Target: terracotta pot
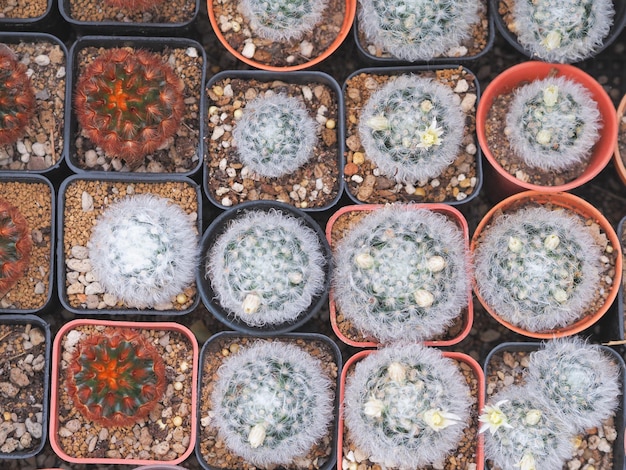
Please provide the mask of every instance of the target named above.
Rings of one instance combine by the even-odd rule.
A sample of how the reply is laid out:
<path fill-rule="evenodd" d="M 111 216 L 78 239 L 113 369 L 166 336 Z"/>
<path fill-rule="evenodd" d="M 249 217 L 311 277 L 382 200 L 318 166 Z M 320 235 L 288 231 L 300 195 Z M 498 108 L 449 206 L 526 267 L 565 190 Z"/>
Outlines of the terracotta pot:
<path fill-rule="evenodd" d="M 617 122 L 613 102 L 602 86 L 590 75 L 575 66 L 534 61 L 527 61 L 508 68 L 494 78 L 484 90 L 478 105 L 476 117 L 476 127 L 478 140 L 488 163 L 485 167 L 485 188 L 490 199 L 497 201 L 524 190 L 551 192 L 567 191 L 578 187 L 594 178 L 608 163 L 613 154 L 617 131 Z M 556 72 L 556 76 L 566 77 L 585 87 L 597 103 L 600 113 L 602 126 L 600 138 L 593 148 L 589 163 L 584 172 L 576 178 L 561 185 L 544 186 L 522 181 L 506 171 L 495 158 L 487 143 L 486 128 L 486 120 L 490 109 L 495 99 L 500 95 L 510 93 L 518 87 L 530 81 L 546 78 Z"/>
<path fill-rule="evenodd" d="M 513 211 L 522 207 L 527 204 L 533 204 L 537 205 L 548 204 L 570 211 L 580 216 L 585 220 L 590 220 L 598 224 L 600 230 L 604 233 L 612 247 L 615 259 L 614 268 L 615 274 L 612 280 L 606 300 L 597 310 L 588 314 L 569 325 L 555 329 L 533 332 L 514 325 L 503 319 L 487 302 L 481 294 L 477 286 L 475 276 L 473 282 L 475 295 L 487 312 L 497 321 L 515 333 L 534 338 L 545 339 L 568 336 L 578 333 L 595 324 L 608 311 L 617 296 L 622 276 L 622 253 L 620 241 L 610 222 L 604 217 L 602 213 L 588 202 L 577 196 L 564 192 L 546 192 L 526 191 L 509 197 L 494 205 L 481 220 L 475 230 L 471 241 L 470 248 L 473 256 L 480 242 L 480 238 L 496 217 L 508 211 Z"/>
<path fill-rule="evenodd" d="M 470 332 L 473 322 L 473 302 L 470 288 L 468 291 L 468 300 L 467 307 L 463 309 L 460 315 L 443 338 L 425 340 L 424 344 L 428 346 L 450 346 L 461 342 Z M 329 293 L 329 305 L 331 325 L 335 333 L 341 341 L 351 346 L 360 348 L 373 347 L 379 347 L 380 343 L 374 339 L 361 336 L 360 334 L 354 335 L 349 332 L 349 326 L 338 321 L 339 312 L 334 299 L 332 286 Z M 326 237 L 332 250 L 342 236 L 334 231 L 334 227 L 340 217 L 352 215 L 364 214 L 383 208 L 383 204 L 360 204 L 345 206 L 339 209 L 329 218 L 326 228 Z M 466 243 L 467 249 L 469 249 L 469 231 L 466 219 L 457 209 L 449 205 L 443 204 L 432 203 L 428 204 L 410 204 L 410 209 L 427 209 L 444 215 L 455 222 L 462 230 Z"/>
<path fill-rule="evenodd" d="M 617 173 L 622 182 L 626 185 L 626 166 L 624 162 L 623 158 L 626 158 L 626 155 L 621 154 L 618 142 L 616 141 L 613 158 L 613 162 Z M 617 111 L 618 138 L 620 132 L 620 128 L 626 109 L 626 95 L 624 95 L 621 100 L 618 106 Z"/>

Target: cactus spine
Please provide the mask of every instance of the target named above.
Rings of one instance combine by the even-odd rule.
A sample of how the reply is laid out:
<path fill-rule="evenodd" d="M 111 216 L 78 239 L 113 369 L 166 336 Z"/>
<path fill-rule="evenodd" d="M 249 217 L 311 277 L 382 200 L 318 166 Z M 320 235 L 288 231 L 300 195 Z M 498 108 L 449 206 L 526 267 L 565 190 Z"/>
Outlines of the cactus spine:
<path fill-rule="evenodd" d="M 3 199 L 0 199 L 0 298 L 4 296 L 15 284 L 23 275 L 27 269 L 29 264 L 32 242 L 28 223 L 18 209 Z"/>
<path fill-rule="evenodd" d="M 35 110 L 35 95 L 24 65 L 18 62 L 12 50 L 4 45 L 0 45 L 0 145 L 13 144 L 23 135 Z"/>

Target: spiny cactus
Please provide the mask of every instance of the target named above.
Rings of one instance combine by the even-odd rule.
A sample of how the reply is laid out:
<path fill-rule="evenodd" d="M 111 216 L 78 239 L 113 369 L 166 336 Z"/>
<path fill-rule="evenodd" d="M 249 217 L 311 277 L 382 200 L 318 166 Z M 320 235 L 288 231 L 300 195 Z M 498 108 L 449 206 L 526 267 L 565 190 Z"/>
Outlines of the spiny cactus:
<path fill-rule="evenodd" d="M 401 344 L 376 350 L 357 363 L 353 375 L 348 377 L 345 388 L 344 401 L 344 417 L 351 437 L 357 448 L 369 456 L 370 461 L 380 463 L 385 467 L 416 468 L 441 463 L 444 458 L 458 446 L 468 421 L 471 402 L 469 389 L 463 376 L 453 361 L 444 357 L 440 351 L 424 347 L 418 344 Z"/>
<path fill-rule="evenodd" d="M 141 164 L 145 156 L 155 151 L 174 135 L 178 129 L 184 113 L 183 83 L 171 67 L 163 62 L 158 54 L 142 50 L 133 51 L 125 48 L 108 49 L 95 59 L 78 78 L 74 96 L 75 113 L 82 130 L 91 141 L 102 148 L 109 156 L 123 158 L 131 169 Z"/>
<path fill-rule="evenodd" d="M 443 55 L 450 49 L 458 46 L 471 35 L 473 25 L 478 22 L 481 5 L 478 0 L 359 0 L 359 29 L 363 31 L 368 40 L 399 59 L 410 61 L 426 60 Z"/>
<path fill-rule="evenodd" d="M 197 251 L 197 236 L 194 224 L 182 208 L 165 198 L 149 194 L 141 194 L 127 197 L 108 206 L 104 211 L 93 228 L 88 245 L 90 259 L 94 273 L 105 291 L 114 295 L 130 306 L 147 307 L 170 301 L 194 280 Z"/>
<path fill-rule="evenodd" d="M 372 94 L 362 111 L 358 129 L 360 139 L 367 155 L 385 175 L 401 182 L 412 183 L 437 176 L 457 158 L 463 137 L 465 117 L 452 90 L 447 86 L 433 80 L 412 75 L 403 75 L 394 79 Z"/>
<path fill-rule="evenodd" d="M 219 303 L 236 318 L 251 326 L 271 325 L 293 321 L 310 306 L 313 298 L 322 292 L 325 282 L 325 268 L 326 262 L 319 239 L 315 231 L 296 218 L 278 210 L 263 211 L 251 210 L 233 220 L 224 233 L 220 235 L 210 251 L 206 264 L 206 275 L 210 280 Z"/>
<path fill-rule="evenodd" d="M 233 129 L 233 137 L 241 162 L 257 174 L 267 177 L 279 177 L 294 171 L 311 159 L 317 140 L 317 123 L 309 114 L 303 103 L 297 98 L 281 94 L 267 93 L 249 102 L 245 107 L 242 116 Z"/>
<path fill-rule="evenodd" d="M 299 347 L 278 341 L 261 341 L 248 347 L 243 348 L 235 355 L 228 357 L 220 368 L 211 397 L 215 425 L 228 448 L 251 464 L 262 468 L 274 465 L 288 465 L 297 457 L 305 456 L 311 447 L 328 433 L 333 415 L 333 396 L 330 378 L 322 371 L 321 362 Z"/>
<path fill-rule="evenodd" d="M 67 391 L 75 406 L 84 417 L 105 427 L 131 425 L 148 416 L 151 410 L 157 405 L 165 390 L 166 384 L 164 363 L 158 351 L 139 331 L 127 328 L 114 328 L 101 333 L 90 335 L 79 342 L 67 368 Z"/>
<path fill-rule="evenodd" d="M 474 255 L 474 274 L 479 295 L 503 320 L 528 331 L 537 332 L 567 326 L 580 317 L 594 298 L 600 271 L 600 261 L 602 250 L 595 241 L 591 230 L 577 214 L 566 210 L 543 207 L 529 207 L 499 216 L 483 233 L 477 243 Z"/>
<path fill-rule="evenodd" d="M 29 226 L 27 221 L 17 208 L 12 205 L 4 199 L 0 199 L 0 297 L 3 297 L 9 290 L 23 275 L 29 264 L 32 243 Z"/>
<path fill-rule="evenodd" d="M 0 145 L 12 144 L 23 135 L 35 110 L 35 95 L 29 78 L 26 73 L 26 67 L 16 59 L 15 55 L 11 49 L 4 45 L 0 45 Z"/>
<path fill-rule="evenodd" d="M 612 0 L 515 0 L 512 13 L 518 42 L 534 55 L 544 61 L 564 63 L 580 61 L 593 55 L 595 51 L 601 47 L 605 38 L 609 32 L 615 13 Z"/>
<path fill-rule="evenodd" d="M 334 250 L 335 268 L 333 278 L 334 298 L 342 314 L 364 333 L 383 342 L 399 340 L 421 341 L 442 333 L 467 305 L 469 284 L 469 263 L 462 230 L 444 215 L 424 209 L 415 210 L 401 205 L 389 205 L 367 215 L 342 238 Z"/>
<path fill-rule="evenodd" d="M 550 77 L 534 81 L 517 89 L 506 118 L 506 130 L 512 149 L 527 165 L 547 170 L 562 170 L 584 161 L 589 158 L 592 148 L 599 138 L 599 130 L 602 126 L 600 113 L 597 104 L 587 89 L 574 81 L 563 77 Z"/>
<path fill-rule="evenodd" d="M 126 9 L 126 10 L 138 12 L 148 10 L 161 4 L 165 0 L 105 0 L 106 4 L 116 8 Z"/>
<path fill-rule="evenodd" d="M 328 4 L 328 0 L 275 0 L 271 2 L 263 0 L 240 0 L 239 5 L 243 15 L 249 22 L 251 27 L 260 37 L 279 42 L 300 39 L 304 34 L 313 30 L 321 21 L 323 12 Z"/>

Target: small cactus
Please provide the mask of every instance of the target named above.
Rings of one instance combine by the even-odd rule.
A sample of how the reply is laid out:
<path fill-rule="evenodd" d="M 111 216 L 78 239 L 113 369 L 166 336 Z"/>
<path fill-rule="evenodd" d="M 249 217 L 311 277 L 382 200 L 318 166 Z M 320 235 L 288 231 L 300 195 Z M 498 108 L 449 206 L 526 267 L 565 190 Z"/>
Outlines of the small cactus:
<path fill-rule="evenodd" d="M 0 45 L 0 146 L 15 143 L 24 133 L 35 110 L 35 95 L 29 78 L 26 73 L 25 65 L 17 61 L 14 53 L 6 45 Z"/>
<path fill-rule="evenodd" d="M 279 177 L 294 171 L 311 159 L 317 140 L 317 124 L 299 99 L 281 94 L 268 93 L 261 97 L 258 97 L 247 104 L 243 111 L 242 117 L 237 121 L 233 130 L 233 138 L 236 146 L 240 161 L 257 174 L 267 177 Z"/>
<path fill-rule="evenodd" d="M 441 464 L 444 458 L 458 447 L 469 418 L 470 392 L 465 379 L 453 361 L 444 357 L 440 351 L 417 344 L 401 344 L 376 350 L 357 363 L 353 375 L 348 377 L 345 388 L 344 403 L 345 423 L 357 448 L 368 455 L 371 461 L 379 463 L 384 467 L 419 468 L 429 465 Z"/>
<path fill-rule="evenodd" d="M 88 245 L 90 259 L 94 273 L 105 291 L 124 301 L 128 306 L 149 307 L 169 301 L 194 281 L 197 252 L 197 237 L 195 225 L 181 207 L 164 198 L 148 194 L 141 194 L 127 197 L 108 206 L 104 211 L 93 228 Z"/>
<path fill-rule="evenodd" d="M 237 319 L 251 326 L 273 325 L 293 321 L 310 306 L 312 299 L 323 291 L 326 277 L 325 270 L 326 261 L 317 234 L 301 221 L 278 210 L 263 211 L 251 210 L 230 222 L 224 233 L 220 235 L 211 249 L 206 262 L 206 275 L 209 279 L 219 303 Z"/>
<path fill-rule="evenodd" d="M 94 60 L 79 77 L 75 89 L 74 97 L 75 113 L 82 130 L 91 141 L 102 148 L 109 156 L 123 158 L 131 168 L 138 166 L 142 163 L 145 156 L 155 151 L 174 135 L 178 129 L 184 112 L 183 83 L 170 66 L 164 63 L 157 54 L 141 50 L 134 51 L 124 48 L 109 49 Z"/>
<path fill-rule="evenodd" d="M 161 4 L 165 0 L 105 0 L 105 3 L 110 6 L 116 8 L 125 9 L 129 11 L 138 12 L 146 11 Z"/>
<path fill-rule="evenodd" d="M 564 77 L 550 77 L 540 80 L 536 80 L 519 88 L 516 92 L 506 117 L 506 132 L 513 150 L 527 165 L 549 171 L 566 169 L 589 158 L 592 148 L 599 139 L 602 124 L 598 106 L 588 90 L 581 85 Z"/>
<path fill-rule="evenodd" d="M 164 363 L 157 349 L 138 331 L 127 328 L 118 328 L 108 330 L 101 334 L 90 335 L 78 343 L 67 368 L 67 391 L 75 406 L 85 418 L 106 427 L 131 425 L 145 418 L 158 403 L 165 390 L 166 384 Z"/>
<path fill-rule="evenodd" d="M 359 28 L 372 43 L 396 57 L 406 61 L 428 60 L 445 54 L 449 49 L 460 46 L 462 42 L 471 36 L 473 25 L 479 21 L 479 12 L 482 7 L 478 0 L 359 0 Z"/>
<path fill-rule="evenodd" d="M 372 94 L 361 114 L 358 130 L 360 139 L 367 155 L 384 175 L 404 183 L 410 183 L 436 177 L 457 158 L 463 138 L 465 117 L 451 89 L 447 86 L 436 81 L 411 75 L 403 75 L 394 79 Z"/>
<path fill-rule="evenodd" d="M 615 13 L 612 0 L 521 0 L 514 2 L 513 15 L 513 22 L 519 43 L 535 56 L 544 61 L 561 63 L 576 62 L 592 56 L 602 45 L 609 32 Z"/>
<path fill-rule="evenodd" d="M 579 216 L 569 211 L 544 207 L 529 207 L 499 216 L 485 231 L 477 242 L 474 257 L 474 272 L 478 293 L 491 308 L 504 320 L 527 331 L 536 332 L 567 326 L 582 316 L 594 298 L 598 279 L 601 271 L 600 261 L 602 250 L 595 241 L 591 230 Z"/>
<path fill-rule="evenodd" d="M 32 242 L 30 232 L 27 221 L 17 208 L 13 206 L 3 199 L 0 199 L 0 297 L 3 297 L 23 275 L 29 264 Z"/>
<path fill-rule="evenodd" d="M 323 11 L 327 8 L 328 0 L 277 0 L 270 2 L 263 0 L 241 0 L 239 6 L 243 15 L 249 22 L 252 29 L 262 38 L 278 42 L 300 39 L 304 34 L 313 30 L 321 21 Z"/>
<path fill-rule="evenodd" d="M 288 465 L 297 457 L 305 455 L 314 444 L 328 434 L 333 414 L 333 394 L 331 390 L 331 381 L 323 371 L 319 360 L 297 346 L 277 341 L 260 341 L 227 358 L 219 369 L 211 397 L 213 421 L 226 445 L 230 450 L 253 465 L 264 468 L 275 465 Z"/>
<path fill-rule="evenodd" d="M 443 333 L 467 305 L 470 275 L 468 256 L 462 230 L 444 215 L 424 209 L 413 210 L 408 207 L 389 205 L 367 215 L 341 239 L 334 250 L 335 268 L 333 278 L 334 299 L 344 317 L 362 332 L 383 342 L 399 340 L 421 341 Z"/>

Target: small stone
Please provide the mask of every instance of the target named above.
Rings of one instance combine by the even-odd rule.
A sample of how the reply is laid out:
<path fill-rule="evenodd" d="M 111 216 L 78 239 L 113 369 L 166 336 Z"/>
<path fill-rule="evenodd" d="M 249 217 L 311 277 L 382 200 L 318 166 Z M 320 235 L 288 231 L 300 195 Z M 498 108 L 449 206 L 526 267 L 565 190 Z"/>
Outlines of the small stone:
<path fill-rule="evenodd" d="M 32 328 L 30 332 L 29 333 L 29 339 L 31 343 L 35 346 L 37 346 L 45 342 L 45 336 L 43 332 L 38 328 Z"/>
<path fill-rule="evenodd" d="M 86 167 L 91 168 L 96 167 L 97 163 L 98 156 L 95 150 L 91 149 L 85 152 L 85 163 Z"/>
<path fill-rule="evenodd" d="M 70 295 L 80 294 L 84 293 L 85 287 L 82 283 L 78 282 L 71 284 L 67 287 L 67 294 Z"/>
<path fill-rule="evenodd" d="M 93 282 L 86 286 L 84 292 L 87 295 L 91 295 L 104 293 L 104 289 L 99 282 Z"/>
<path fill-rule="evenodd" d="M 247 42 L 244 46 L 241 52 L 242 56 L 243 56 L 250 59 L 254 56 L 256 50 L 256 46 L 251 42 Z"/>
<path fill-rule="evenodd" d="M 158 456 L 164 456 L 169 452 L 170 448 L 170 446 L 168 442 L 160 442 L 152 447 L 152 452 L 153 452 Z"/>
<path fill-rule="evenodd" d="M 21 388 L 28 386 L 31 383 L 28 377 L 21 369 L 17 367 L 13 367 L 10 371 L 9 376 L 11 383 L 12 383 Z"/>
<path fill-rule="evenodd" d="M 40 157 L 44 157 L 46 154 L 46 148 L 44 144 L 39 142 L 35 142 L 32 146 L 32 150 L 35 155 Z"/>
<path fill-rule="evenodd" d="M 67 267 L 71 270 L 85 273 L 91 271 L 92 269 L 91 263 L 89 259 L 77 259 L 71 258 L 66 261 Z"/>
<path fill-rule="evenodd" d="M 94 207 L 93 198 L 90 194 L 85 191 L 84 190 L 81 196 L 81 202 L 82 210 L 85 212 L 90 212 L 94 210 Z"/>
<path fill-rule="evenodd" d="M 80 245 L 75 245 L 71 247 L 70 252 L 72 258 L 75 258 L 79 260 L 84 260 L 88 258 L 89 256 L 89 252 L 88 248 Z"/>
<path fill-rule="evenodd" d="M 26 428 L 33 438 L 38 439 L 42 438 L 42 434 L 43 428 L 41 423 L 32 421 L 31 418 L 27 418 L 25 421 Z"/>
<path fill-rule="evenodd" d="M 476 95 L 472 93 L 469 93 L 462 99 L 461 104 L 461 108 L 463 112 L 468 113 L 472 110 L 475 104 L 477 99 Z"/>
<path fill-rule="evenodd" d="M 50 58 L 48 55 L 40 54 L 42 55 L 38 55 L 34 60 L 37 65 L 42 66 L 46 66 L 50 64 Z"/>

